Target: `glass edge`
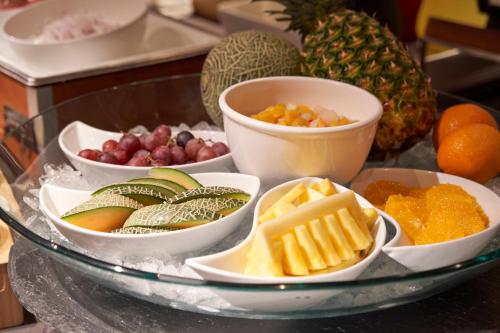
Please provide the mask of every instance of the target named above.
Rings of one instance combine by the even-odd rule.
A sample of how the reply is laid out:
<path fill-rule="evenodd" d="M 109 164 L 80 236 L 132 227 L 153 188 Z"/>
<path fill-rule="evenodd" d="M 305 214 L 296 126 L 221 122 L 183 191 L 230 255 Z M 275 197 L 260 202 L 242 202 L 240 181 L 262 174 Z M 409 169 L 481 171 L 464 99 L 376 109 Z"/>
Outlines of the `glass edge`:
<path fill-rule="evenodd" d="M 182 284 L 188 286 L 211 287 L 233 289 L 237 288 L 263 290 L 291 290 L 333 288 L 358 287 L 377 285 L 396 282 L 404 282 L 464 271 L 469 268 L 477 267 L 500 260 L 500 248 L 459 263 L 423 272 L 415 272 L 403 275 L 394 275 L 377 278 L 335 282 L 274 284 L 247 284 L 211 281 L 142 271 L 119 265 L 109 263 L 105 261 L 90 257 L 50 241 L 32 232 L 20 223 L 0 206 L 0 218 L 20 235 L 44 249 L 57 254 L 65 256 L 80 263 L 84 263 L 109 272 L 158 282 Z M 155 78 L 117 85 L 99 90 L 75 97 L 47 108 L 18 126 L 21 127 L 64 105 L 72 103 L 80 99 L 114 90 L 146 84 L 185 78 L 201 77 L 200 73 L 189 73 Z M 480 105 L 489 111 L 500 115 L 499 111 L 471 100 L 442 91 L 435 90 L 436 94 Z M 0 142 L 2 144 L 16 131 L 10 131 Z"/>
<path fill-rule="evenodd" d="M 182 284 L 187 286 L 210 287 L 229 289 L 234 289 L 239 288 L 272 291 L 314 289 L 331 288 L 360 287 L 378 285 L 397 282 L 406 282 L 464 271 L 469 268 L 477 267 L 497 261 L 500 261 L 500 248 L 488 253 L 480 255 L 468 260 L 455 264 L 436 269 L 420 272 L 415 272 L 404 275 L 394 275 L 376 278 L 334 282 L 306 283 L 268 284 L 248 284 L 225 282 L 211 281 L 142 271 L 115 264 L 112 264 L 105 261 L 90 257 L 52 242 L 30 231 L 9 214 L 0 207 L 0 218 L 20 235 L 44 249 L 57 254 L 65 256 L 73 260 L 93 266 L 97 268 L 117 274 L 159 282 Z"/>

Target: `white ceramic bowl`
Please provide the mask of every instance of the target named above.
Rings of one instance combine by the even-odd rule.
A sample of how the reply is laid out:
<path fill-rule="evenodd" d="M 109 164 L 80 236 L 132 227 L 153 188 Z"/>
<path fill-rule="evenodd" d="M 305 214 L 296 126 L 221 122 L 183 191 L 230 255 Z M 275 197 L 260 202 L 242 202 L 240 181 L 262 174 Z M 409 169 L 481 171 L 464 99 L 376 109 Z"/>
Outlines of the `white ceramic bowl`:
<path fill-rule="evenodd" d="M 152 167 L 142 167 L 107 164 L 86 159 L 78 156 L 78 152 L 83 149 L 101 149 L 104 142 L 109 139 L 113 139 L 117 140 L 121 137 L 120 133 L 107 131 L 95 128 L 79 121 L 75 121 L 64 128 L 59 135 L 58 140 L 61 149 L 73 165 L 94 184 L 98 184 L 102 185 L 117 182 L 127 181 L 134 178 L 144 177 Z M 188 173 L 219 172 L 229 172 L 234 167 L 230 153 L 210 160 L 182 165 L 172 165 L 167 167 L 178 169 Z M 199 137 L 205 140 L 211 139 L 215 142 L 219 141 L 227 143 L 224 132 L 214 131 L 190 131 L 195 137 Z M 177 134 L 173 131 L 173 135 Z"/>
<path fill-rule="evenodd" d="M 80 66 L 114 58 L 130 53 L 140 45 L 145 28 L 146 15 L 148 8 L 145 0 L 46 0 L 27 7 L 7 18 L 2 26 L 1 33 L 7 40 L 14 51 L 21 57 L 38 65 L 57 68 L 78 65 Z M 107 19 L 111 22 L 116 23 L 118 27 L 106 33 L 91 35 L 84 38 L 62 41 L 37 43 L 34 38 L 42 33 L 45 24 L 69 14 L 94 14 Z"/>
<path fill-rule="evenodd" d="M 388 180 L 397 181 L 408 187 L 429 187 L 434 185 L 448 183 L 460 186 L 471 195 L 475 197 L 489 219 L 489 227 L 478 233 L 463 238 L 445 242 L 422 245 L 411 245 L 397 222 L 392 218 L 387 218 L 400 232 L 401 237 L 395 237 L 382 248 L 383 252 L 401 264 L 414 271 L 423 271 L 442 267 L 454 264 L 470 259 L 479 254 L 496 235 L 500 226 L 500 197 L 481 184 L 459 177 L 443 173 L 422 170 L 387 168 L 375 168 L 362 171 L 352 182 L 351 189 L 358 193 L 363 194 L 367 186 L 371 183 L 378 180 Z"/>
<path fill-rule="evenodd" d="M 379 120 L 382 114 L 382 107 L 378 99 L 368 92 L 355 86 L 331 80 L 305 77 L 271 77 L 239 83 L 228 88 L 220 95 L 219 104 L 223 113 L 224 127 L 236 166 L 241 172 L 258 176 L 265 186 L 274 185 L 294 178 L 306 176 L 317 176 L 328 177 L 339 183 L 347 183 L 360 171 L 366 159 L 373 141 Z M 303 104 L 313 108 L 318 105 L 331 110 L 358 122 L 343 126 L 323 128 L 307 128 L 276 125 L 256 120 L 248 117 L 278 103 L 291 104 Z"/>
<path fill-rule="evenodd" d="M 379 217 L 371 230 L 375 243 L 371 251 L 364 259 L 352 266 L 335 272 L 299 277 L 265 277 L 253 276 L 244 274 L 247 254 L 251 247 L 253 239 L 257 231 L 259 213 L 268 207 L 298 183 L 308 184 L 320 181 L 322 178 L 306 177 L 284 183 L 266 192 L 258 201 L 255 208 L 252 230 L 245 240 L 236 246 L 220 253 L 194 258 L 187 259 L 186 263 L 205 279 L 215 281 L 258 284 L 277 284 L 346 281 L 356 279 L 379 254 L 386 239 L 386 229 L 383 219 Z M 298 309 L 318 303 L 340 292 L 338 291 L 319 290 L 315 291 L 294 291 L 279 293 L 254 291 L 247 293 L 218 290 L 214 291 L 234 305 L 241 307 L 269 311 L 284 311 Z M 356 194 L 356 198 L 362 207 L 373 207 L 367 200 Z M 350 190 L 336 184 L 337 192 L 345 192 Z"/>
<path fill-rule="evenodd" d="M 253 176 L 234 173 L 202 173 L 190 175 L 206 186 L 226 186 L 240 189 L 250 194 L 251 198 L 245 205 L 233 213 L 219 220 L 203 225 L 182 230 L 161 233 L 140 235 L 115 234 L 95 231 L 74 225 L 61 219 L 61 215 L 90 198 L 92 191 L 86 191 L 64 188 L 52 185 L 43 185 L 40 191 L 40 207 L 44 214 L 48 216 L 60 233 L 72 242 L 96 254 L 105 250 L 107 256 L 113 257 L 136 256 L 150 256 L 181 253 L 203 249 L 215 244 L 233 231 L 245 217 L 255 202 L 259 192 L 260 182 L 258 178 Z"/>

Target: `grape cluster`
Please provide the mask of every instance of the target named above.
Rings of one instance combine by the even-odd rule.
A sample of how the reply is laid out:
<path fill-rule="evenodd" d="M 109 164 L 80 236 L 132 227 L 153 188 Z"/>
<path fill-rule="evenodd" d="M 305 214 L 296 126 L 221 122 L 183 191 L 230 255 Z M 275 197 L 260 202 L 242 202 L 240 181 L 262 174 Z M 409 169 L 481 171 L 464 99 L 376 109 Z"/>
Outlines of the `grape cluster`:
<path fill-rule="evenodd" d="M 138 136 L 129 133 L 123 134 L 119 141 L 111 139 L 104 142 L 102 146 L 102 150 L 90 149 L 83 149 L 77 154 L 86 159 L 111 164 L 134 166 L 163 166 L 184 164 L 203 161 L 227 154 L 230 149 L 222 142 L 209 143 L 200 138 L 195 138 L 191 132 L 187 131 L 183 131 L 173 137 L 169 126 L 162 124 L 155 128 L 153 132 Z"/>

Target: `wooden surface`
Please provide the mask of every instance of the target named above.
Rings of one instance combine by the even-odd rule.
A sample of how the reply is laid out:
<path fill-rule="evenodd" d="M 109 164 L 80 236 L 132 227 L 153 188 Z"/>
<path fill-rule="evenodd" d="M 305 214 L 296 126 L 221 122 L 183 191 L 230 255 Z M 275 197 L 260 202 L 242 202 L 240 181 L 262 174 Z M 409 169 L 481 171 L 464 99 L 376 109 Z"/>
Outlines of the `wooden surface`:
<path fill-rule="evenodd" d="M 195 57 L 154 65 L 101 75 L 54 84 L 52 88 L 53 100 L 53 105 L 69 99 L 91 92 L 118 85 L 149 79 L 182 74 L 196 73 L 200 72 L 206 55 L 203 55 Z"/>
<path fill-rule="evenodd" d="M 7 274 L 7 265 L 10 248 L 13 244 L 9 229 L 5 223 L 0 220 L 0 329 L 20 325 L 23 323 L 23 309 L 16 297 L 10 286 Z M 0 171 L 0 195 L 5 199 L 9 206 L 9 210 L 15 214 L 18 214 L 18 205 L 14 198 L 11 190 L 1 170 Z"/>
<path fill-rule="evenodd" d="M 482 29 L 455 23 L 434 18 L 430 18 L 428 22 L 425 35 L 435 41 L 440 41 L 451 46 L 471 48 L 500 55 L 500 30 L 488 29 Z"/>

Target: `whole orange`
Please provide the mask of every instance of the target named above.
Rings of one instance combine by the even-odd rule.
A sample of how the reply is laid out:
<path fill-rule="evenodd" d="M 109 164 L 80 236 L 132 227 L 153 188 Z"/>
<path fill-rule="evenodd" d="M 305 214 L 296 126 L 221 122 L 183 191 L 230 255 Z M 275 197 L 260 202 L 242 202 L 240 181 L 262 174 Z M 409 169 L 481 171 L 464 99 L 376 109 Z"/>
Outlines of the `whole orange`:
<path fill-rule="evenodd" d="M 433 136 L 433 141 L 435 149 L 437 150 L 439 146 L 446 136 L 455 130 L 465 125 L 473 123 L 481 123 L 486 124 L 498 129 L 498 125 L 494 117 L 486 110 L 476 105 L 466 103 L 468 104 L 461 104 L 450 107 L 445 110 L 440 117 L 434 127 Z"/>
<path fill-rule="evenodd" d="M 463 126 L 446 136 L 439 146 L 437 157 L 438 166 L 445 172 L 467 178 L 482 183 L 497 175 L 500 170 L 500 132 L 492 126 L 480 123 L 476 123 Z"/>

